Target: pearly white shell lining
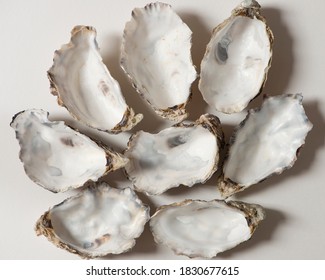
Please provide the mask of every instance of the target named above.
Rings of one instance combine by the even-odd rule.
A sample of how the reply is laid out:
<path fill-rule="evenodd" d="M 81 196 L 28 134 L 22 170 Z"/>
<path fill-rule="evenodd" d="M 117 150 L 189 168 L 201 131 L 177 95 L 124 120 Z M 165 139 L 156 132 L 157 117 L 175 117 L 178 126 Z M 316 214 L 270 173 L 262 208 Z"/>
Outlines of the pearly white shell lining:
<path fill-rule="evenodd" d="M 133 247 L 135 243 L 135 238 L 139 237 L 143 230 L 145 224 L 149 218 L 148 208 L 142 204 L 133 191 L 128 188 L 120 190 L 109 187 L 106 183 L 102 183 L 93 188 L 89 188 L 76 197 L 73 197 L 54 207 L 50 211 L 50 217 L 53 230 L 60 240 L 78 250 L 79 252 L 94 256 L 102 256 L 110 253 L 119 254 Z"/>
<path fill-rule="evenodd" d="M 224 165 L 224 177 L 228 178 L 242 186 L 249 186 L 258 182 L 270 175 L 274 173 L 280 173 L 286 168 L 291 166 L 295 160 L 297 151 L 305 142 L 305 138 L 307 134 L 311 129 L 312 125 L 307 118 L 301 103 L 303 97 L 299 94 L 294 95 L 283 95 L 266 98 L 260 110 L 251 110 L 248 117 L 236 132 L 234 136 L 234 142 L 231 146 L 229 152 L 229 156 Z"/>
<path fill-rule="evenodd" d="M 252 233 L 243 212 L 233 207 L 230 207 L 222 201 L 189 201 L 181 205 L 177 204 L 164 207 L 160 210 L 151 218 L 150 223 L 155 239 L 158 243 L 162 243 L 174 250 L 176 254 L 186 255 L 190 257 L 197 257 L 212 258 L 218 253 L 234 247 L 240 243 L 249 239 Z"/>
<path fill-rule="evenodd" d="M 259 92 L 264 82 L 272 52 L 271 49 L 269 35 L 267 32 L 265 23 L 257 18 L 252 18 L 244 16 L 233 16 L 220 30 L 215 31 L 207 47 L 207 50 L 201 64 L 201 71 L 199 87 L 206 102 L 212 107 L 219 111 L 226 113 L 231 113 L 238 112 L 244 109 L 247 105 Z"/>
<path fill-rule="evenodd" d="M 141 131 L 131 138 L 129 145 L 129 149 L 125 152 L 125 156 L 129 159 L 129 163 L 125 167 L 127 174 L 133 182 L 137 190 L 145 192 L 149 194 L 159 194 L 171 188 L 179 186 L 181 184 L 188 186 L 192 186 L 197 183 L 207 180 L 211 175 L 211 171 L 214 170 L 219 151 L 215 135 L 201 126 L 192 126 L 190 127 L 173 127 L 165 129 L 156 134 L 152 134 Z"/>
<path fill-rule="evenodd" d="M 137 89 L 143 96 L 155 109 L 162 110 L 166 110 L 167 108 L 186 103 L 190 95 L 190 87 L 192 83 L 196 78 L 196 72 L 191 59 L 191 30 L 171 8 L 169 5 L 157 2 L 148 5 L 144 8 L 135 8 L 132 13 L 132 18 L 125 26 L 122 48 L 121 61 L 121 65 L 124 70 L 129 76 Z"/>
<path fill-rule="evenodd" d="M 71 188 L 82 186 L 86 181 L 91 180 L 95 181 L 105 173 L 107 160 L 105 150 L 97 145 L 94 141 L 65 125 L 64 122 L 52 122 L 48 120 L 48 113 L 42 110 L 27 110 L 16 115 L 11 125 L 15 129 L 17 138 L 21 147 L 20 158 L 24 165 L 26 173 L 31 179 L 45 188 L 54 192 L 64 191 Z"/>
<path fill-rule="evenodd" d="M 54 56 L 54 63 L 48 73 L 51 80 L 55 86 L 55 90 L 54 94 L 58 94 L 59 102 L 63 104 L 73 116 L 82 122 L 92 127 L 100 130 L 109 131 L 116 127 L 122 120 L 127 109 L 127 107 L 118 82 L 112 77 L 107 68 L 102 61 L 96 39 L 96 32 L 94 28 L 83 26 L 76 26 L 72 31 L 72 35 L 70 43 L 63 46 Z"/>

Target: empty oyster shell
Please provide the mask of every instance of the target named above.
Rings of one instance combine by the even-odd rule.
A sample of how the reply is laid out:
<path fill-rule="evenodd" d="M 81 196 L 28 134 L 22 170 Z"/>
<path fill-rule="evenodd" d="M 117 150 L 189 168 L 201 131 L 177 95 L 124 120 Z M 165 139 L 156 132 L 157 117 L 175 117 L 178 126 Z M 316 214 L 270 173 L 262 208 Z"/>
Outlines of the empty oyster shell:
<path fill-rule="evenodd" d="M 107 255 L 108 254 L 119 254 L 129 250 L 135 245 L 135 238 L 138 238 L 143 231 L 144 226 L 149 219 L 149 207 L 145 206 L 131 189 L 127 188 L 120 190 L 109 187 L 105 182 L 88 188 L 77 195 L 67 199 L 61 203 L 55 206 L 41 216 L 37 222 L 35 228 L 37 235 L 43 235 L 58 247 L 79 255 L 84 258 L 93 258 Z"/>
<path fill-rule="evenodd" d="M 250 239 L 261 220 L 265 219 L 265 213 L 262 207 L 258 205 L 235 201 L 230 201 L 226 202 L 221 200 L 204 201 L 198 200 L 184 200 L 186 201 L 160 207 L 151 218 L 150 225 L 155 241 L 164 245 L 170 248 L 177 254 L 185 255 L 189 257 L 211 258 L 215 256 L 219 253 L 232 248 L 245 241 Z"/>
<path fill-rule="evenodd" d="M 191 30 L 172 9 L 170 5 L 158 2 L 149 4 L 143 8 L 137 8 L 132 11 L 132 19 L 125 26 L 121 52 L 121 66 L 128 76 L 136 89 L 145 100 L 150 104 L 157 114 L 165 118 L 175 121 L 180 121 L 187 117 L 185 107 L 189 100 L 190 96 L 190 86 L 197 76 L 195 69 L 192 63 L 190 50 L 191 48 Z"/>
<path fill-rule="evenodd" d="M 246 107 L 251 100 L 261 92 L 267 77 L 267 73 L 271 64 L 272 48 L 274 38 L 271 29 L 267 26 L 265 18 L 260 15 L 260 6 L 255 0 L 247 0 L 242 2 L 240 6 L 233 11 L 231 17 L 226 20 L 214 29 L 212 37 L 207 47 L 205 55 L 201 63 L 201 72 L 199 84 L 199 88 L 206 102 L 212 107 L 219 111 L 226 113 L 233 113 L 241 111 Z"/>
<path fill-rule="evenodd" d="M 15 115 L 11 123 L 11 127 L 15 129 L 17 139 L 21 147 L 20 158 L 24 165 L 25 171 L 29 178 L 46 189 L 55 192 L 62 192 L 70 189 L 79 187 L 89 180 L 95 181 L 107 173 L 122 167 L 128 162 L 122 155 L 93 141 L 89 138 L 67 126 L 62 122 L 52 122 L 48 120 L 48 113 L 42 110 L 33 109 L 21 112 Z"/>
<path fill-rule="evenodd" d="M 288 168 L 292 167 L 297 158 L 298 151 L 304 143 L 308 132 L 312 129 L 312 125 L 306 115 L 302 103 L 302 94 L 292 94 L 283 95 L 266 98 L 260 109 L 250 110 L 246 118 L 236 129 L 230 141 L 230 146 L 227 159 L 225 161 L 223 169 L 223 175 L 217 184 L 222 196 L 227 197 L 265 179 L 274 173 L 278 174 Z"/>
<path fill-rule="evenodd" d="M 96 31 L 94 27 L 88 26 L 75 26 L 71 32 L 71 41 L 55 53 L 53 66 L 48 70 L 48 75 L 51 85 L 51 90 L 52 94 L 58 96 L 58 104 L 66 107 L 73 117 L 87 125 L 96 129 L 112 133 L 118 133 L 122 131 L 129 130 L 143 118 L 141 114 L 135 115 L 133 110 L 127 106 L 118 83 L 110 74 L 107 68 L 104 64 L 100 55 L 96 38 Z"/>
<path fill-rule="evenodd" d="M 195 123 L 180 123 L 163 130 L 156 134 L 151 134 L 146 132 L 140 131 L 131 136 L 127 150 L 123 153 L 129 160 L 128 164 L 124 167 L 128 177 L 133 183 L 136 190 L 152 195 L 160 194 L 169 189 L 178 186 L 182 184 L 190 187 L 197 183 L 202 183 L 209 179 L 217 169 L 220 148 L 223 146 L 223 134 L 219 119 L 213 115 L 207 114 L 201 116 Z"/>

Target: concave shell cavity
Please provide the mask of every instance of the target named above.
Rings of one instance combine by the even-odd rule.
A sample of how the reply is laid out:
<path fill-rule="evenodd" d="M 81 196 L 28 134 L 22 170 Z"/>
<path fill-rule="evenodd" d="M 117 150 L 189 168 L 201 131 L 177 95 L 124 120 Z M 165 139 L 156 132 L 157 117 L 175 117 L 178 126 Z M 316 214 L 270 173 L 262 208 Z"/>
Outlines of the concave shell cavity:
<path fill-rule="evenodd" d="M 58 97 L 58 101 L 59 105 L 65 106 L 72 116 L 81 122 L 93 128 L 111 133 L 119 133 L 133 128 L 142 118 L 141 114 L 135 115 L 133 109 L 128 107 L 122 94 L 119 84 L 111 75 L 102 60 L 96 39 L 96 31 L 94 27 L 88 26 L 75 26 L 71 32 L 71 41 L 67 44 L 62 46 L 60 50 L 55 51 L 53 65 L 48 72 L 52 94 Z"/>
<path fill-rule="evenodd" d="M 162 193 L 171 188 L 177 187 L 180 185 L 185 185 L 190 187 L 198 183 L 203 183 L 207 181 L 218 168 L 219 154 L 223 146 L 223 134 L 219 120 L 216 116 L 209 114 L 204 114 L 195 122 L 182 122 L 163 130 L 156 134 L 140 131 L 132 135 L 128 143 L 128 147 L 123 155 L 130 160 L 125 167 L 126 174 L 133 183 L 135 189 L 146 193 L 150 195 L 157 195 Z"/>
<path fill-rule="evenodd" d="M 158 2 L 146 5 L 144 8 L 135 8 L 132 12 L 132 18 L 125 26 L 121 52 L 121 66 L 138 92 L 149 104 L 158 115 L 167 119 L 178 122 L 186 118 L 188 115 L 185 108 L 190 99 L 191 94 L 190 89 L 192 83 L 197 77 L 196 71 L 191 58 L 191 37 L 192 33 L 190 29 L 172 9 L 170 5 Z"/>
<path fill-rule="evenodd" d="M 184 201 L 162 206 L 158 208 L 156 212 L 151 218 L 150 223 L 150 227 L 156 242 L 166 246 L 173 250 L 178 255 L 184 255 L 193 258 L 211 258 L 215 256 L 219 253 L 230 249 L 251 238 L 258 225 L 265 217 L 265 212 L 263 208 L 256 204 L 252 204 L 236 201 L 210 200 L 212 201 L 194 200 L 184 200 Z"/>
<path fill-rule="evenodd" d="M 205 55 L 201 63 L 201 71 L 199 84 L 199 88 L 205 101 L 213 108 L 224 113 L 234 113 L 242 111 L 252 99 L 256 97 L 262 90 L 267 78 L 267 74 L 271 64 L 274 36 L 264 17 L 260 13 L 260 6 L 255 0 L 246 0 L 233 11 L 231 16 L 215 28 L 210 41 L 207 46 Z"/>
<path fill-rule="evenodd" d="M 219 178 L 218 185 L 218 189 L 225 198 L 235 193 L 243 190 L 254 184 L 264 180 L 273 174 L 280 174 L 285 170 L 293 166 L 297 158 L 298 152 L 305 142 L 305 138 L 313 126 L 306 116 L 302 103 L 302 94 L 286 94 L 265 98 L 261 108 L 250 110 L 245 119 L 235 130 L 231 138 L 228 154 L 223 166 L 223 175 Z"/>
<path fill-rule="evenodd" d="M 149 218 L 149 207 L 143 204 L 137 196 L 130 188 L 120 189 L 111 188 L 107 183 L 102 183 L 91 186 L 76 195 L 65 200 L 59 204 L 52 207 L 41 216 L 37 222 L 35 228 L 37 235 L 43 235 L 51 242 L 58 247 L 78 255 L 83 258 L 94 258 L 104 256 L 110 254 L 119 254 L 130 250 L 135 244 L 135 239 L 139 237 L 143 231 L 145 225 Z"/>
<path fill-rule="evenodd" d="M 88 181 L 96 181 L 107 173 L 123 167 L 128 161 L 120 154 L 107 147 L 98 141 L 96 142 L 74 129 L 66 125 L 61 121 L 51 121 L 47 118 L 49 113 L 39 109 L 29 109 L 21 112 L 15 115 L 11 123 L 11 127 L 15 130 L 17 139 L 21 149 L 19 154 L 20 158 L 24 165 L 25 172 L 30 179 L 44 188 L 53 192 L 61 192 L 80 187 Z"/>

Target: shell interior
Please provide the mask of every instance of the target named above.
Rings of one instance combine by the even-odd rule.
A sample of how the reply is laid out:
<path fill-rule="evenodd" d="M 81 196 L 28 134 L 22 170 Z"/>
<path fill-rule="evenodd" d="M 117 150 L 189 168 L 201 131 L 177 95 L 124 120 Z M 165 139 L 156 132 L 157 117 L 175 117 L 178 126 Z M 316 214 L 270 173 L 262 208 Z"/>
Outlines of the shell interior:
<path fill-rule="evenodd" d="M 143 8 L 137 8 L 132 11 L 132 19 L 125 25 L 124 36 L 122 45 L 121 66 L 130 78 L 133 84 L 143 97 L 149 102 L 159 115 L 180 121 L 180 120 L 187 116 L 185 112 L 178 112 L 180 107 L 187 102 L 190 96 L 190 87 L 192 83 L 196 78 L 196 72 L 191 59 L 191 31 L 188 27 L 172 9 L 169 5 L 157 2 L 150 4 Z"/>
<path fill-rule="evenodd" d="M 100 55 L 96 38 L 96 31 L 93 27 L 87 26 L 76 26 L 72 31 L 71 41 L 54 54 L 54 64 L 48 72 L 53 94 L 58 95 L 58 102 L 67 108 L 70 113 L 78 120 L 94 128 L 105 131 L 112 132 L 119 132 L 123 130 L 128 130 L 142 119 L 142 115 L 134 116 L 133 110 L 129 108 L 126 104 L 119 85 L 117 81 L 111 76 Z"/>
<path fill-rule="evenodd" d="M 305 114 L 302 104 L 302 95 L 298 94 L 294 95 L 282 95 L 267 98 L 260 109 L 256 110 L 251 110 L 246 118 L 243 122 L 237 129 L 232 137 L 228 158 L 225 162 L 223 170 L 225 180 L 229 180 L 245 188 L 262 180 L 274 173 L 279 173 L 293 165 L 296 159 L 298 149 L 305 143 L 305 138 L 307 134 L 311 129 L 312 125 Z M 223 191 L 229 195 L 233 190 L 227 188 Z"/>
<path fill-rule="evenodd" d="M 117 154 L 111 153 L 98 145 L 89 138 L 67 126 L 62 122 L 52 122 L 48 120 L 48 113 L 42 110 L 27 110 L 17 114 L 10 125 L 15 129 L 17 138 L 21 147 L 20 158 L 24 165 L 26 174 L 36 183 L 53 192 L 58 192 L 65 191 L 69 189 L 79 187 L 89 180 L 96 181 L 108 171 L 108 168 L 115 169 L 119 168 L 126 164 L 126 160 Z M 108 167 L 107 163 L 114 165 Z"/>
<path fill-rule="evenodd" d="M 212 107 L 219 111 L 226 113 L 231 113 L 238 112 L 244 109 L 248 104 L 260 91 L 266 79 L 266 75 L 271 62 L 273 38 L 273 34 L 266 24 L 264 18 L 260 16 L 259 9 L 251 9 L 251 7 L 243 7 L 233 12 L 233 15 L 215 29 L 212 36 L 201 64 L 201 71 L 199 87 L 206 102 Z"/>
<path fill-rule="evenodd" d="M 177 254 L 181 254 L 190 257 L 212 258 L 220 252 L 230 249 L 243 242 L 249 239 L 252 235 L 259 222 L 264 219 L 264 211 L 260 206 L 246 204 L 244 209 L 236 205 L 219 200 L 207 201 L 193 200 L 186 200 L 186 201 L 160 207 L 150 221 L 150 226 L 156 242 L 164 244 L 173 250 Z M 250 210 L 245 212 L 245 208 Z M 248 222 L 250 218 L 252 222 Z M 251 215 L 252 211 L 255 214 Z"/>
<path fill-rule="evenodd" d="M 156 134 L 152 134 L 141 131 L 132 136 L 128 144 L 128 148 L 124 154 L 129 160 L 125 168 L 128 177 L 132 180 L 136 190 L 144 192 L 153 195 L 159 194 L 171 188 L 176 187 L 182 184 L 190 187 L 197 183 L 206 181 L 216 170 L 219 157 L 219 145 L 222 140 L 208 129 L 204 127 L 204 119 L 209 117 L 205 115 L 195 124 L 174 126 L 163 130 Z M 214 116 L 216 130 L 220 124 Z"/>
<path fill-rule="evenodd" d="M 132 248 L 135 244 L 135 238 L 139 237 L 143 230 L 146 223 L 149 219 L 149 211 L 148 207 L 143 205 L 134 192 L 129 188 L 120 190 L 109 187 L 105 182 L 98 185 L 88 188 L 78 195 L 70 198 L 52 208 L 40 218 L 36 226 L 36 230 L 38 234 L 43 234 L 58 246 L 67 249 L 72 252 L 78 253 L 81 257 L 97 257 L 109 254 L 118 254 L 126 251 Z"/>

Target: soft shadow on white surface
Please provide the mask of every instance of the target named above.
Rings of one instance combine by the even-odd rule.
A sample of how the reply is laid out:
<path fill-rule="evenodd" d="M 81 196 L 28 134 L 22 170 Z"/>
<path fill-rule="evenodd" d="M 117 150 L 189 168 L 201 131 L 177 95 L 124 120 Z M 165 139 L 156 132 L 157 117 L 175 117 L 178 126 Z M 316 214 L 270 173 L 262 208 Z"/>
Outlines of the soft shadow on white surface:
<path fill-rule="evenodd" d="M 293 47 L 294 41 L 289 29 L 285 24 L 282 19 L 281 11 L 277 9 L 267 7 L 262 9 L 262 14 L 266 19 L 268 24 L 272 31 L 274 36 L 273 53 L 272 57 L 271 68 L 269 69 L 266 82 L 261 94 L 251 101 L 245 111 L 259 107 L 260 107 L 263 101 L 264 95 L 272 96 L 287 93 L 287 89 L 295 70 L 294 67 L 294 60 Z"/>
<path fill-rule="evenodd" d="M 290 31 L 283 21 L 283 15 L 280 10 L 272 8 L 266 7 L 262 9 L 262 14 L 266 19 L 268 24 L 273 32 L 274 38 L 273 52 L 272 63 L 271 67 L 269 71 L 268 78 L 263 92 L 269 95 L 275 95 L 285 93 L 289 84 L 290 84 L 291 78 L 295 71 L 295 59 L 293 51 L 294 39 Z"/>
<path fill-rule="evenodd" d="M 198 76 L 191 88 L 192 92 L 192 97 L 187 107 L 189 114 L 189 119 L 194 121 L 207 111 L 208 106 L 203 99 L 201 94 L 198 88 L 198 84 L 200 72 L 200 64 L 203 57 L 205 53 L 207 43 L 210 41 L 211 33 L 205 25 L 202 20 L 199 16 L 193 13 L 184 13 L 180 12 L 179 14 L 182 19 L 189 27 L 192 31 L 192 46 L 191 51 L 193 63 L 196 67 L 197 74 Z"/>

